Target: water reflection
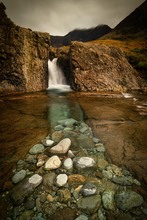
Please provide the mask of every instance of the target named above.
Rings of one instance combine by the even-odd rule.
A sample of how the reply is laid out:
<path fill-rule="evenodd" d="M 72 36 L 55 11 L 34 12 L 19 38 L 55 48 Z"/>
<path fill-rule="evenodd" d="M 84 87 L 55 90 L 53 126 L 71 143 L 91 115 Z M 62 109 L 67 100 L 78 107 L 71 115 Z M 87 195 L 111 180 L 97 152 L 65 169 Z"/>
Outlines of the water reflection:
<path fill-rule="evenodd" d="M 59 93 L 58 91 L 54 92 L 56 91 L 49 93 L 50 95 L 50 100 L 48 108 L 48 120 L 50 124 L 51 128 L 53 128 L 57 123 L 60 120 L 68 118 L 73 118 L 79 121 L 81 120 L 85 120 L 83 118 L 83 112 L 79 104 L 79 103 L 74 100 L 70 98 L 69 97 L 67 93 Z"/>

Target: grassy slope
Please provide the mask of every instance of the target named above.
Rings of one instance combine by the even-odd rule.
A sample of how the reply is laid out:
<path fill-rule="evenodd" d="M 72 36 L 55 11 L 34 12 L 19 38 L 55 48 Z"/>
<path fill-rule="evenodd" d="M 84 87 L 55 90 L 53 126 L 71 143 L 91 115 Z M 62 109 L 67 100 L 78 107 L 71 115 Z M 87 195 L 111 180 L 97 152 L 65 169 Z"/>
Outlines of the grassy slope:
<path fill-rule="evenodd" d="M 126 57 L 130 63 L 139 73 L 141 77 L 146 78 L 147 78 L 147 41 L 143 38 L 128 39 L 124 40 L 120 40 L 120 37 L 117 41 L 117 39 L 111 39 L 107 38 L 109 39 L 104 39 L 92 41 L 93 43 L 98 44 L 104 44 L 110 46 L 114 46 L 119 48 L 123 50 L 126 56 Z"/>

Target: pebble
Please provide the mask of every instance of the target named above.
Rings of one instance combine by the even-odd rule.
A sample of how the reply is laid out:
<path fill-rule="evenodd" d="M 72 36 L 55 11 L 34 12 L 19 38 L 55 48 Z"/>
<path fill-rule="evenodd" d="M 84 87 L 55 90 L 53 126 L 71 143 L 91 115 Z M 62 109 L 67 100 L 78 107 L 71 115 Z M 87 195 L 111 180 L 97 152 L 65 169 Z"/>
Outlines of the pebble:
<path fill-rule="evenodd" d="M 33 155 L 36 154 L 40 153 L 44 150 L 44 146 L 41 144 L 37 144 L 33 146 L 29 151 L 29 153 Z"/>
<path fill-rule="evenodd" d="M 89 182 L 85 183 L 81 190 L 82 195 L 85 196 L 90 196 L 96 194 L 97 190 L 97 187 L 92 183 Z"/>
<path fill-rule="evenodd" d="M 97 162 L 98 168 L 100 171 L 101 171 L 105 169 L 107 167 L 108 163 L 105 159 L 98 159 L 98 164 Z"/>
<path fill-rule="evenodd" d="M 64 168 L 68 170 L 72 169 L 73 167 L 73 162 L 71 158 L 67 158 L 67 160 L 66 158 L 63 164 Z"/>
<path fill-rule="evenodd" d="M 70 158 L 74 158 L 75 157 L 74 153 L 70 150 L 69 149 L 67 157 L 68 156 Z"/>
<path fill-rule="evenodd" d="M 93 158 L 87 157 L 77 157 L 73 159 L 74 163 L 77 168 L 81 168 L 92 167 L 95 165 L 95 162 Z"/>
<path fill-rule="evenodd" d="M 106 210 L 114 211 L 115 209 L 115 199 L 114 198 L 115 192 L 111 190 L 108 190 L 104 191 L 102 195 L 102 199 L 103 205 Z"/>
<path fill-rule="evenodd" d="M 52 153 L 59 154 L 64 154 L 68 152 L 66 151 L 68 151 L 71 144 L 71 140 L 68 138 L 64 138 L 66 139 L 61 140 L 58 144 L 50 149 L 51 154 Z"/>
<path fill-rule="evenodd" d="M 29 181 L 30 184 L 33 184 L 34 187 L 36 187 L 41 183 L 43 178 L 39 175 L 38 174 L 34 174 L 34 175 L 30 177 L 28 181 Z"/>
<path fill-rule="evenodd" d="M 12 178 L 12 182 L 16 184 L 17 183 L 24 179 L 26 175 L 26 170 L 21 170 L 15 174 Z"/>
<path fill-rule="evenodd" d="M 49 139 L 44 139 L 43 138 L 42 143 L 45 147 L 51 147 L 54 143 L 54 141 Z"/>
<path fill-rule="evenodd" d="M 78 216 L 75 220 L 88 220 L 88 217 L 85 215 L 82 214 Z"/>
<path fill-rule="evenodd" d="M 115 196 L 115 200 L 118 208 L 124 211 L 127 211 L 131 209 L 132 208 L 137 207 L 141 205 L 142 205 L 143 201 L 143 200 L 142 196 L 134 191 L 130 190 L 126 190 L 128 191 L 121 191 L 116 193 Z"/>
<path fill-rule="evenodd" d="M 77 203 L 78 208 L 82 211 L 88 214 L 90 213 L 92 214 L 96 212 L 97 211 L 101 204 L 101 196 L 99 195 L 91 195 L 93 196 L 84 197 L 79 199 Z"/>
<path fill-rule="evenodd" d="M 141 195 L 131 190 L 131 185 L 134 183 L 140 185 L 139 181 L 132 178 L 131 174 L 127 171 L 107 162 L 104 154 L 105 148 L 103 144 L 99 143 L 99 139 L 93 137 L 91 130 L 85 122 L 78 122 L 72 119 L 65 119 L 53 129 L 56 130 L 42 141 L 43 145 L 38 151 L 38 144 L 33 146 L 30 150 L 31 154 L 27 154 L 26 159 L 17 162 L 17 166 L 14 172 L 15 174 L 12 181 L 16 183 L 11 190 L 3 194 L 4 197 L 9 195 L 11 199 L 10 202 L 11 207 L 8 211 L 8 215 L 7 219 L 16 218 L 20 220 L 30 219 L 34 220 L 59 219 L 64 216 L 67 219 L 83 220 L 94 219 L 98 219 L 105 220 L 111 218 L 126 219 L 130 220 L 139 219 L 146 219 L 147 211 L 145 204 Z M 23 169 L 30 178 L 26 176 L 19 183 L 15 178 L 21 174 Z M 54 149 L 55 146 L 54 156 L 47 158 L 50 153 L 50 149 Z M 49 147 L 44 153 L 44 146 Z M 57 154 L 67 154 L 65 155 L 57 156 Z M 69 215 L 73 212 L 72 217 Z M 52 145 L 56 142 L 56 146 Z M 67 149 L 65 151 L 65 144 Z M 63 159 L 63 164 L 61 167 L 62 161 Z M 56 147 L 58 148 L 56 152 Z"/>
<path fill-rule="evenodd" d="M 52 187 L 54 185 L 55 177 L 56 179 L 56 174 L 52 172 L 53 173 L 48 173 L 43 176 L 43 185 L 48 188 Z"/>
<path fill-rule="evenodd" d="M 59 174 L 56 179 L 56 185 L 60 187 L 64 186 L 67 182 L 68 178 L 69 177 L 65 174 Z"/>
<path fill-rule="evenodd" d="M 46 170 L 51 170 L 59 168 L 61 165 L 61 161 L 58 156 L 55 155 L 51 157 L 46 161 L 44 168 Z"/>
<path fill-rule="evenodd" d="M 117 177 L 119 176 L 114 176 L 112 179 L 113 182 L 118 184 L 121 185 L 126 186 L 130 186 L 134 183 L 133 178 L 129 176 L 127 176 L 129 177 L 125 176 Z"/>

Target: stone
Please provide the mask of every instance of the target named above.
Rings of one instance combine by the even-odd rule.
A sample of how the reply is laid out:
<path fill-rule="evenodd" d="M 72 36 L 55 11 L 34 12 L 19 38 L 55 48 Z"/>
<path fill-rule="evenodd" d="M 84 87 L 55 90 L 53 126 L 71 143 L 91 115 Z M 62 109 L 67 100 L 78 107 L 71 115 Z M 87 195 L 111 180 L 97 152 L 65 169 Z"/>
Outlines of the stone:
<path fill-rule="evenodd" d="M 68 158 L 64 160 L 63 165 L 65 169 L 69 170 L 73 168 L 73 162 L 71 158 Z"/>
<path fill-rule="evenodd" d="M 77 207 L 82 211 L 89 214 L 90 213 L 92 214 L 96 212 L 99 208 L 101 204 L 101 196 L 99 195 L 91 195 L 93 196 L 84 197 L 79 199 L 77 203 Z"/>
<path fill-rule="evenodd" d="M 58 125 L 54 127 L 55 132 L 56 131 L 60 131 L 61 129 L 61 132 L 64 128 L 64 126 L 60 125 Z"/>
<path fill-rule="evenodd" d="M 118 184 L 121 185 L 125 186 L 129 186 L 133 185 L 134 181 L 132 177 L 128 176 L 127 178 L 127 176 L 123 176 L 119 177 L 118 176 L 114 176 L 112 179 L 113 182 Z"/>
<path fill-rule="evenodd" d="M 106 217 L 103 210 L 101 209 L 103 208 L 99 208 L 98 213 L 98 219 L 101 220 L 106 220 Z"/>
<path fill-rule="evenodd" d="M 86 179 L 85 177 L 79 174 L 71 174 L 73 175 L 69 175 L 68 180 L 68 184 L 71 186 L 78 186 L 84 183 L 85 183 Z"/>
<path fill-rule="evenodd" d="M 54 200 L 54 199 L 51 194 L 48 194 L 47 197 L 48 202 L 53 202 Z"/>
<path fill-rule="evenodd" d="M 39 185 L 41 184 L 39 183 L 41 183 L 43 178 L 39 175 L 37 174 L 35 174 L 29 178 L 28 182 L 34 186 L 32 187 L 36 187 L 35 188 Z"/>
<path fill-rule="evenodd" d="M 40 181 L 36 184 L 33 184 L 29 182 L 29 178 L 26 178 L 20 182 L 16 185 L 15 185 L 10 194 L 10 197 L 14 205 L 16 205 L 16 206 L 21 204 L 25 199 L 27 197 L 32 194 L 34 190 L 38 185 Z M 41 179 L 40 177 L 39 179 Z"/>
<path fill-rule="evenodd" d="M 57 143 L 63 139 L 64 135 L 62 131 L 56 131 L 52 133 L 52 140 Z"/>
<path fill-rule="evenodd" d="M 33 146 L 29 151 L 29 153 L 33 155 L 36 154 L 40 153 L 44 150 L 44 146 L 41 144 L 37 144 Z"/>
<path fill-rule="evenodd" d="M 103 205 L 106 210 L 114 211 L 115 209 L 115 199 L 114 198 L 115 192 L 111 190 L 108 190 L 104 191 L 102 195 L 102 199 Z"/>
<path fill-rule="evenodd" d="M 93 141 L 95 144 L 99 143 L 100 140 L 98 138 L 94 137 L 93 136 Z"/>
<path fill-rule="evenodd" d="M 98 164 L 98 169 L 101 171 L 105 169 L 107 167 L 108 163 L 105 159 L 98 159 L 97 166 Z"/>
<path fill-rule="evenodd" d="M 26 170 L 21 170 L 15 174 L 12 178 L 12 182 L 16 184 L 17 183 L 24 179 L 26 175 Z"/>
<path fill-rule="evenodd" d="M 80 147 L 84 149 L 94 148 L 94 144 L 93 139 L 85 134 L 80 134 L 77 139 Z"/>
<path fill-rule="evenodd" d="M 20 215 L 19 220 L 27 220 L 25 219 L 29 220 L 33 220 L 32 219 L 34 215 L 34 212 L 32 210 L 29 210 L 25 211 Z"/>
<path fill-rule="evenodd" d="M 97 190 L 97 187 L 92 183 L 89 182 L 85 183 L 81 189 L 81 192 L 83 196 L 90 196 L 96 194 Z"/>
<path fill-rule="evenodd" d="M 41 141 L 44 146 L 47 147 L 51 147 L 54 143 L 54 141 L 49 139 L 44 139 Z"/>
<path fill-rule="evenodd" d="M 116 193 L 115 195 L 115 199 L 117 207 L 123 211 L 125 211 L 125 212 L 135 207 L 141 206 L 143 202 L 143 197 L 139 194 L 134 191 L 130 190 L 126 190 L 128 191 L 121 191 Z"/>
<path fill-rule="evenodd" d="M 51 153 L 60 154 L 64 154 L 68 152 L 66 151 L 68 151 L 71 144 L 71 140 L 68 138 L 64 138 L 64 139 L 60 141 L 57 145 L 51 148 L 50 151 Z"/>
<path fill-rule="evenodd" d="M 85 215 L 82 214 L 78 216 L 75 220 L 88 220 L 88 217 Z"/>
<path fill-rule="evenodd" d="M 60 187 L 64 186 L 65 185 L 66 185 L 68 178 L 69 177 L 65 174 L 59 174 L 56 179 L 56 185 Z"/>
<path fill-rule="evenodd" d="M 58 156 L 55 155 L 51 157 L 46 161 L 44 168 L 46 170 L 53 170 L 59 168 L 61 165 L 61 161 Z"/>
<path fill-rule="evenodd" d="M 87 157 L 77 157 L 73 159 L 74 164 L 77 168 L 81 168 L 92 167 L 95 165 L 95 162 L 93 158 Z"/>
<path fill-rule="evenodd" d="M 52 187 L 53 186 L 55 181 L 56 175 L 55 173 L 48 173 L 44 175 L 43 178 L 43 185 L 48 188 L 48 187 Z"/>
<path fill-rule="evenodd" d="M 34 164 L 37 162 L 36 157 L 36 155 L 32 155 L 28 154 L 26 157 L 26 160 L 25 160 L 27 163 Z"/>
<path fill-rule="evenodd" d="M 105 148 L 103 144 L 101 143 L 99 143 L 95 145 L 97 152 L 103 152 L 104 153 L 105 152 Z"/>
<path fill-rule="evenodd" d="M 74 153 L 70 150 L 68 150 L 68 152 L 67 156 L 70 158 L 74 158 L 75 157 Z"/>
<path fill-rule="evenodd" d="M 39 167 L 43 166 L 43 165 L 45 162 L 46 161 L 42 159 L 38 159 L 36 166 Z"/>
<path fill-rule="evenodd" d="M 25 209 L 30 210 L 32 210 L 35 206 L 35 201 L 31 200 L 27 200 L 24 204 Z"/>
<path fill-rule="evenodd" d="M 72 127 L 72 126 L 77 124 L 77 121 L 76 120 L 72 118 L 68 118 L 68 119 L 59 120 L 58 123 L 58 124 L 62 124 L 60 125 L 67 127 Z"/>
<path fill-rule="evenodd" d="M 62 202 L 67 203 L 71 198 L 71 193 L 70 193 L 69 189 L 63 189 L 65 190 L 60 190 L 58 191 L 59 201 Z"/>
<path fill-rule="evenodd" d="M 107 179 L 111 179 L 113 176 L 111 172 L 106 170 L 103 170 L 102 172 L 103 176 Z"/>

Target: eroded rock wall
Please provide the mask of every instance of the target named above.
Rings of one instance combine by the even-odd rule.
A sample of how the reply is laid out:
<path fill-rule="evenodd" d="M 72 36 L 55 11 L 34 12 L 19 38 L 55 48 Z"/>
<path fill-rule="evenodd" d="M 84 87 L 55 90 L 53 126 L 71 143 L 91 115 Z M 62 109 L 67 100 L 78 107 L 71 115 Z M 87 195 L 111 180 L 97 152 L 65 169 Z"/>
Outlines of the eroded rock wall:
<path fill-rule="evenodd" d="M 6 16 L 5 11 L 5 6 L 0 2 L 0 93 L 5 94 L 17 92 L 28 92 L 39 91 L 47 88 L 48 68 L 47 63 L 49 55 L 50 41 L 50 37 L 48 33 L 35 32 L 29 29 L 23 28 L 17 26 Z"/>
<path fill-rule="evenodd" d="M 108 46 L 91 43 L 73 42 L 70 49 L 70 60 L 73 76 L 74 81 L 75 89 L 79 91 L 115 91 L 120 92 L 132 90 L 136 90 L 140 89 L 140 81 L 136 71 L 133 68 L 128 62 L 124 54 L 120 49 L 113 47 L 108 47 Z"/>

